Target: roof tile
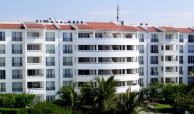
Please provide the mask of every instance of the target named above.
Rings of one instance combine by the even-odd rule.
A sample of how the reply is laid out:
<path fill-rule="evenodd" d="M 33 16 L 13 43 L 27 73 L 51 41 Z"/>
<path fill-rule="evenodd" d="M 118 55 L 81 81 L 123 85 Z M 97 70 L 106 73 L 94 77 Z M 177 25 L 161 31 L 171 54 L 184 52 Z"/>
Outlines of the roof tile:
<path fill-rule="evenodd" d="M 25 28 L 23 24 L 0 24 L 0 29 L 24 29 Z"/>
<path fill-rule="evenodd" d="M 32 29 L 36 28 L 43 29 L 45 28 L 43 24 L 33 23 L 25 23 L 25 26 L 28 28 Z"/>

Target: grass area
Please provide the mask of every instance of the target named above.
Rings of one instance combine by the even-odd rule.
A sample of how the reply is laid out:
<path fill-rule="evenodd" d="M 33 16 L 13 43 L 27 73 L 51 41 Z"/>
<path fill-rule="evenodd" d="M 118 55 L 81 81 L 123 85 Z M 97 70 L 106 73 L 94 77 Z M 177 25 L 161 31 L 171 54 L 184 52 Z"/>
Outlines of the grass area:
<path fill-rule="evenodd" d="M 155 104 L 151 104 L 153 105 L 153 109 L 157 112 L 162 113 L 174 113 L 174 111 L 172 107 L 168 104 L 154 103 Z"/>
<path fill-rule="evenodd" d="M 166 104 L 154 103 L 153 107 L 154 105 L 154 109 L 159 110 L 159 109 L 163 109 L 172 108 L 169 104 Z"/>

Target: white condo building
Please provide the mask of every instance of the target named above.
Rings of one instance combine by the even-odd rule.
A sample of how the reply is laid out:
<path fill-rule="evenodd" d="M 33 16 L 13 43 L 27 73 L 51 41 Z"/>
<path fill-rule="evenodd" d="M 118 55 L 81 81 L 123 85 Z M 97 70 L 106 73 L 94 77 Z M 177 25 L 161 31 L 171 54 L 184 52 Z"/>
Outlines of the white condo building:
<path fill-rule="evenodd" d="M 76 82 L 78 88 L 85 82 L 94 81 L 95 78 L 103 76 L 105 79 L 114 75 L 119 82 L 117 89 L 117 93 L 124 93 L 129 86 L 132 91 L 138 91 L 140 87 L 146 87 L 151 83 L 157 82 L 159 81 L 163 83 L 189 83 L 194 81 L 194 78 L 190 77 L 189 71 L 194 71 L 194 30 L 190 28 L 162 27 L 151 27 L 131 26 L 110 22 L 78 22 L 70 23 L 54 22 L 43 21 L 45 22 L 21 23 L 0 23 L 0 93 L 19 93 L 24 92 L 36 94 L 36 100 L 51 100 L 55 99 L 56 92 L 63 86 L 68 86 Z"/>

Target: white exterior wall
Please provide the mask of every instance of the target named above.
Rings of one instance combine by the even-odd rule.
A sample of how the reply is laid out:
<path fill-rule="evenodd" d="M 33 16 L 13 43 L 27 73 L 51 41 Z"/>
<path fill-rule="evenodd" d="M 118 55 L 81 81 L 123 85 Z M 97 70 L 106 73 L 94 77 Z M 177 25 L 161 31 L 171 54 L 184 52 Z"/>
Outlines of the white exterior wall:
<path fill-rule="evenodd" d="M 143 87 L 147 87 L 149 85 L 151 78 L 158 78 L 159 81 L 165 80 L 165 78 L 171 78 L 177 82 L 175 83 L 179 83 L 179 77 L 182 77 L 183 83 L 188 83 L 188 66 L 194 66 L 194 64 L 188 64 L 188 56 L 190 55 L 194 56 L 194 53 L 188 53 L 188 45 L 194 45 L 194 43 L 188 43 L 188 35 L 193 33 L 187 33 L 171 32 L 176 40 L 171 42 L 165 40 L 165 35 L 169 32 L 146 32 L 118 31 L 86 30 L 57 30 L 35 29 L 0 29 L 0 32 L 5 32 L 5 36 L 6 41 L 0 41 L 0 44 L 5 44 L 6 48 L 6 54 L 0 54 L 0 57 L 6 57 L 6 67 L 0 67 L 0 70 L 6 69 L 6 79 L 0 79 L 0 82 L 6 82 L 6 92 L 2 93 L 12 93 L 12 82 L 23 82 L 23 92 L 27 92 L 35 94 L 40 96 L 39 100 L 46 100 L 47 96 L 55 96 L 57 92 L 63 85 L 64 81 L 71 81 L 76 83 L 92 81 L 97 77 L 103 76 L 98 74 L 98 70 L 106 70 L 121 69 L 125 70 L 125 74 L 119 75 L 114 75 L 117 81 L 124 82 L 124 86 L 117 86 L 117 92 L 121 93 L 125 92 L 127 88 L 131 87 L 131 91 L 138 91 L 139 87 L 138 83 L 139 77 L 143 82 Z M 115 63 L 112 62 L 108 63 L 98 63 L 98 57 L 131 57 L 138 58 L 139 56 L 143 56 L 144 64 L 139 64 L 138 61 L 132 62 L 127 62 L 127 61 Z M 98 50 L 98 45 L 124 45 L 127 49 L 127 45 L 135 46 L 134 50 L 114 50 L 106 51 Z M 183 56 L 184 64 L 179 64 L 179 60 L 174 62 L 169 62 L 161 61 L 161 57 L 166 55 L 177 56 Z M 121 34 L 121 38 L 95 38 L 95 32 L 100 32 L 112 34 L 113 33 L 117 33 Z M 27 69 L 43 69 L 43 76 L 38 76 L 31 78 L 27 75 Z M 94 57 L 97 59 L 96 63 L 92 63 L 84 64 L 78 63 L 78 57 Z M 12 57 L 23 57 L 23 67 L 12 67 Z M 94 51 L 78 51 L 78 45 L 96 45 L 97 49 Z M 12 69 L 22 69 L 23 73 L 23 79 L 12 79 Z M 38 64 L 28 64 L 26 58 L 30 56 L 37 57 L 42 57 L 42 62 Z M 177 72 L 173 74 L 166 74 L 163 69 L 161 72 L 161 68 L 166 66 L 173 66 L 178 67 Z M 12 44 L 22 44 L 23 52 L 22 54 L 12 54 Z M 27 51 L 27 44 L 34 44 L 37 43 L 42 46 L 42 51 Z M 35 89 L 30 89 L 26 86 L 28 82 L 41 82 L 43 88 Z M 97 75 L 78 75 L 78 71 L 81 69 L 88 70 L 92 69 L 96 71 Z M 12 32 L 22 32 L 22 37 L 23 41 L 12 41 Z M 72 45 L 73 54 L 63 54 L 63 44 Z M 73 78 L 63 78 L 63 69 L 73 69 Z M 127 69 L 139 70 L 137 68 L 143 67 L 144 76 L 139 76 L 138 72 L 131 74 L 127 74 Z M 27 36 L 27 32 L 40 32 L 40 39 L 29 39 Z M 63 57 L 72 57 L 73 62 L 73 66 L 63 66 Z M 72 33 L 73 42 L 69 42 L 63 41 L 63 33 L 65 32 Z M 55 45 L 55 54 L 50 54 L 46 53 L 46 45 L 48 44 Z M 55 32 L 55 41 L 46 41 L 46 32 Z M 46 66 L 46 57 L 55 57 L 55 66 Z M 46 69 L 55 69 L 55 78 L 46 78 Z M 46 81 L 55 81 L 55 90 L 46 90 Z M 161 47 L 169 44 L 173 45 L 176 50 L 169 52 L 161 50 Z M 150 45 L 158 45 L 159 53 L 150 53 Z M 151 67 L 158 67 L 159 74 L 154 76 L 150 75 Z M 78 38 L 78 34 L 79 32 L 87 33 L 91 33 L 89 38 Z M 149 58 L 152 56 L 158 56 L 158 64 L 150 64 L 151 59 Z M 159 42 L 151 42 L 151 34 L 158 34 Z M 134 34 L 132 38 L 124 38 L 124 33 L 130 33 Z M 143 45 L 144 49 L 144 53 L 139 53 L 138 49 L 138 45 Z M 144 42 L 139 42 L 138 36 L 141 34 L 145 35 L 144 36 Z M 184 42 L 179 42 L 179 34 L 183 34 Z M 179 46 L 179 45 L 183 45 L 184 53 L 179 53 Z M 179 66 L 183 66 L 183 74 L 179 76 Z M 127 81 L 132 81 L 135 85 L 127 85 Z M 112 75 L 103 75 L 105 79 L 106 79 Z M 176 49 L 177 44 L 178 48 Z"/>

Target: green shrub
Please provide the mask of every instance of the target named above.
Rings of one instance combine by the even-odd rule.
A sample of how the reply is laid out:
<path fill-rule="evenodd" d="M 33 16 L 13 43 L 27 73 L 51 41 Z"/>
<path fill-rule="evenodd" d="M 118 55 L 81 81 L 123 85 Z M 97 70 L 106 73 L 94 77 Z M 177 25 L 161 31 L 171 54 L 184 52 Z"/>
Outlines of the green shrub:
<path fill-rule="evenodd" d="M 28 109 L 28 113 L 31 114 L 72 114 L 72 111 L 70 109 L 66 109 L 59 106 L 50 102 L 41 102 Z"/>
<path fill-rule="evenodd" d="M 32 103 L 35 96 L 31 94 L 26 94 L 22 93 L 24 94 L 0 94 L 0 107 L 5 108 L 25 108 L 26 106 L 30 106 Z"/>

